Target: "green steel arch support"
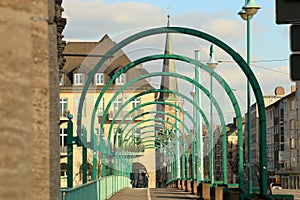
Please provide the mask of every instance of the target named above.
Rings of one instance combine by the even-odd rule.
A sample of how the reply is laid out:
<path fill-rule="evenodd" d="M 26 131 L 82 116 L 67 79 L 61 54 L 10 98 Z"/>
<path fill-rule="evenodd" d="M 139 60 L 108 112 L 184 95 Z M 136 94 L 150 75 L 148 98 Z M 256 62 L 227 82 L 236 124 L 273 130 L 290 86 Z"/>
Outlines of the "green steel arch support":
<path fill-rule="evenodd" d="M 133 100 L 143 95 L 158 92 L 162 92 L 171 93 L 179 96 L 182 97 L 194 106 L 197 110 L 203 117 L 206 123 L 206 125 L 209 129 L 209 123 L 202 109 L 193 101 L 186 96 L 178 92 L 167 90 L 158 89 L 155 89 L 151 90 L 147 90 L 135 95 L 129 99 L 123 104 L 119 110 L 121 111 L 124 108 Z M 220 109 L 220 108 L 216 101 L 215 103 L 217 104 L 216 107 L 219 112 L 218 113 L 220 118 L 221 124 L 224 128 L 223 130 L 225 130 L 225 124 L 224 117 Z M 191 116 L 190 118 L 194 125 L 197 124 L 191 119 L 193 119 Z M 138 107 L 137 109 L 133 109 L 133 111 L 140 109 Z M 119 115 L 118 114 L 117 112 L 115 116 Z M 176 105 L 174 104 L 171 106 L 175 105 L 174 107 L 176 107 Z M 129 121 L 132 122 L 132 121 L 133 120 Z M 124 127 L 123 130 L 124 132 Z M 129 124 L 128 122 L 127 124 Z"/>
<path fill-rule="evenodd" d="M 185 158 L 182 158 L 187 160 L 186 153 L 187 153 L 189 148 L 189 144 L 183 144 L 179 143 L 180 146 L 182 150 L 181 152 L 183 152 L 181 156 Z M 158 131 L 158 133 L 162 133 L 160 134 L 167 136 L 168 138 L 164 138 L 166 139 L 164 140 L 169 140 L 168 137 L 172 140 L 171 144 L 175 145 L 174 146 L 175 151 L 176 149 L 176 144 L 174 140 L 175 139 L 171 137 L 167 134 L 161 131 Z M 143 143 L 147 143 L 152 141 L 154 140 L 150 140 L 147 138 L 154 138 L 158 136 L 146 136 L 141 139 L 143 140 L 147 140 Z M 187 166 L 183 166 L 185 165 L 182 161 L 182 164 L 183 168 L 181 172 L 182 172 L 182 175 L 186 169 L 188 173 L 188 169 Z M 146 134 L 150 132 L 156 132 L 152 130 L 148 130 L 141 133 L 141 135 Z M 173 131 L 161 125 L 160 127 L 165 129 L 166 130 L 173 132 Z M 178 136 L 175 134 L 174 134 L 177 140 L 179 140 Z M 130 141 L 129 146 L 135 141 Z M 126 141 L 125 146 L 129 141 L 125 140 Z M 152 125 L 152 127 L 158 126 L 156 125 Z M 168 144 L 170 144 L 170 142 L 171 141 L 168 141 Z M 168 147 L 168 151 L 170 146 L 170 145 Z M 184 177 L 185 176 L 181 177 L 184 178 Z M 168 152 L 167 150 L 166 152 Z"/>
<path fill-rule="evenodd" d="M 152 90 L 147 90 L 135 95 L 125 102 L 121 108 L 120 107 L 120 111 L 128 104 L 133 100 L 143 95 L 151 93 L 160 92 L 170 93 L 174 94 L 183 98 L 193 105 L 202 116 L 204 119 L 209 130 L 209 123 L 204 113 L 200 107 L 192 100 L 185 95 L 181 93 L 174 91 L 158 89 L 154 89 Z M 227 184 L 227 179 L 228 181 L 227 174 L 227 155 L 226 150 L 227 146 L 226 141 L 226 134 L 222 134 L 222 143 L 223 149 L 222 153 L 223 161 L 223 172 L 224 184 Z M 216 102 L 215 101 L 216 105 L 215 106 L 220 119 L 222 129 L 222 133 L 226 133 L 226 127 L 223 113 L 222 112 L 218 103 Z M 194 125 L 196 124 L 194 123 L 193 123 Z"/>
<path fill-rule="evenodd" d="M 180 119 L 176 118 L 176 116 L 172 115 L 172 114 L 159 111 L 150 111 L 148 112 L 139 114 L 139 116 L 135 116 L 135 118 L 137 118 L 141 116 L 153 113 L 159 113 L 167 115 L 172 117 L 176 119 L 174 120 L 176 120 L 182 124 L 185 130 L 189 130 L 188 129 L 186 126 Z M 183 138 L 185 141 L 185 138 L 183 134 Z M 127 125 L 131 123 L 129 122 L 128 122 Z M 118 128 L 119 128 L 121 123 L 120 123 Z M 154 103 L 156 102 L 152 102 L 150 103 Z M 142 105 L 141 103 L 140 107 Z M 132 121 L 134 120 L 133 118 Z"/>
<path fill-rule="evenodd" d="M 188 81 L 194 84 L 196 84 L 196 82 L 193 80 L 185 76 L 177 74 L 162 72 L 158 73 L 150 73 L 135 79 L 125 84 L 113 97 L 108 104 L 104 113 L 104 116 L 108 113 L 108 109 L 117 95 L 129 85 L 141 79 L 157 75 L 161 76 L 162 75 L 167 75 L 176 76 L 183 79 Z M 226 137 L 225 123 L 224 120 L 222 122 L 222 116 L 221 118 L 220 115 L 222 115 L 222 111 L 221 110 L 216 102 L 216 101 L 212 96 L 212 100 L 220 117 L 221 121 L 224 133 L 223 136 Z M 180 56 L 168 55 L 158 55 L 158 57 L 153 58 L 151 55 L 151 59 L 158 59 L 162 58 L 160 56 L 167 57 L 171 56 L 172 59 L 176 58 L 180 60 L 181 58 L 185 58 L 189 60 L 194 60 L 184 57 Z M 95 105 L 94 110 L 92 117 L 92 121 L 94 120 L 96 109 L 100 100 L 99 98 L 104 95 L 105 90 L 103 89 L 98 97 L 98 98 Z M 229 95 L 230 99 L 234 102 L 233 105 L 235 107 L 235 111 L 239 111 L 240 110 L 238 106 L 238 104 L 234 96 L 235 95 L 231 96 Z M 214 77 L 215 76 L 216 76 L 220 79 L 217 79 L 225 89 L 227 85 L 225 81 L 219 76 L 215 73 Z M 210 97 L 210 93 L 201 85 L 197 83 L 199 85 L 195 87 L 200 87 L 201 90 L 209 97 Z M 123 70 L 119 70 L 114 76 L 111 80 L 111 81 L 122 73 L 123 73 Z M 209 72 L 209 70 L 213 73 L 215 72 L 206 66 L 204 65 L 203 65 Z M 229 93 L 227 90 L 227 94 L 230 94 L 230 91 L 233 95 L 231 89 L 229 89 Z M 93 122 L 91 125 L 91 131 L 93 131 Z M 239 163 L 241 167 L 239 168 L 243 168 L 243 163 Z M 242 130 L 241 125 L 241 123 L 238 124 L 240 127 L 240 131 Z M 101 126 L 104 122 L 104 117 L 102 119 Z M 239 116 L 237 113 L 237 119 L 239 119 L 240 114 L 239 112 Z M 224 177 L 225 181 L 226 180 L 228 178 Z M 110 130 L 109 135 L 111 131 L 112 130 Z M 127 67 L 122 68 L 123 69 Z M 242 135 L 241 132 L 240 135 Z M 233 98 L 234 100 L 231 99 Z M 110 139 L 110 134 L 109 137 Z M 226 158 L 226 153 L 225 156 Z M 244 170 L 239 170 L 242 171 Z M 241 122 L 241 118 L 240 121 Z"/>
<path fill-rule="evenodd" d="M 153 142 L 157 142 L 162 145 L 162 147 L 160 148 L 156 147 L 154 144 L 154 146 L 152 145 L 148 145 L 149 148 L 155 148 L 160 149 L 162 148 L 163 149 L 166 147 L 163 147 L 165 145 L 170 145 L 168 144 L 167 144 L 159 140 L 153 139 L 155 140 L 150 140 Z M 172 157 L 174 157 L 175 160 L 175 156 L 173 156 L 170 154 L 174 151 L 167 151 L 165 152 L 167 155 L 171 155 L 169 156 L 168 157 L 168 161 L 172 161 Z M 161 134 L 166 135 L 164 132 L 160 132 Z M 148 136 L 150 137 L 154 137 L 155 139 L 155 136 Z M 174 138 L 170 138 L 173 140 L 174 140 Z M 162 138 L 165 139 L 167 138 Z M 138 153 L 137 151 L 136 153 Z"/>
<path fill-rule="evenodd" d="M 167 102 L 156 101 L 154 102 L 148 102 L 138 105 L 136 108 L 129 111 L 120 122 L 117 129 L 116 128 L 117 133 L 121 128 L 121 126 L 125 120 L 127 116 L 133 113 L 134 111 L 139 109 L 140 108 L 150 105 L 154 105 L 158 104 L 172 106 L 178 109 L 186 115 L 187 115 L 190 120 L 194 123 L 196 123 L 195 122 L 190 114 L 184 110 L 180 107 L 175 104 L 174 104 Z M 173 115 L 172 115 L 173 117 L 176 121 L 181 122 L 182 125 L 186 127 L 186 130 L 188 130 L 188 129 L 182 120 L 181 120 Z M 111 125 L 115 123 L 114 119 L 113 119 L 111 124 L 110 123 L 110 128 L 108 134 L 108 136 L 109 138 L 112 131 L 113 126 Z M 194 140 L 192 138 L 192 137 L 191 133 L 187 132 L 190 138 L 190 141 Z M 186 144 L 186 139 L 183 134 L 183 138 L 185 141 Z M 122 134 L 121 132 L 121 138 L 122 136 L 123 132 Z M 121 109 L 117 110 L 120 111 Z M 117 112 L 116 115 L 114 116 L 117 116 Z M 163 113 L 166 114 L 166 112 Z"/>
<path fill-rule="evenodd" d="M 152 113 L 161 113 L 172 117 L 177 121 L 181 123 L 185 130 L 188 130 L 188 128 L 180 119 L 173 115 L 169 113 L 161 112 L 157 111 L 153 111 Z M 139 108 L 149 105 L 154 104 L 161 104 L 168 105 L 172 106 L 172 105 L 176 106 L 175 104 L 171 104 L 166 102 L 147 102 L 149 103 L 140 104 L 140 105 L 136 107 Z M 118 131 L 120 128 L 126 117 L 126 115 L 130 115 L 134 110 L 131 110 L 125 115 L 123 119 L 119 124 L 116 130 Z M 112 126 L 110 126 L 108 139 L 110 136 L 110 134 L 112 130 Z M 187 143 L 186 138 L 183 134 L 183 137 L 184 143 Z M 189 114 L 185 111 L 181 109 L 182 111 L 183 112 L 188 115 Z M 193 140 L 189 132 L 190 140 Z M 150 112 L 146 112 L 145 114 L 147 114 L 151 113 L 151 110 Z M 121 137 L 123 137 L 123 132 L 121 132 Z M 190 115 L 189 117 L 192 119 Z M 177 108 L 179 108 L 178 105 Z M 114 122 L 110 123 L 113 124 L 113 123 Z M 129 124 L 128 122 L 127 124 Z"/>
<path fill-rule="evenodd" d="M 151 124 L 151 125 L 144 126 L 139 129 L 141 130 L 145 128 L 149 128 L 156 127 L 160 128 L 170 131 L 172 131 L 166 127 L 165 127 L 162 125 L 155 124 Z M 125 139 L 130 139 L 127 137 L 131 137 L 128 135 L 130 135 L 130 131 L 132 130 L 131 128 L 130 130 L 129 129 L 125 135 L 124 141 L 128 141 Z M 144 123 L 148 121 L 153 121 L 158 119 L 154 118 L 150 119 L 152 120 L 146 119 L 148 120 L 141 121 Z M 164 121 L 162 122 L 166 123 L 170 125 L 172 125 L 174 124 L 168 121 L 162 120 L 160 121 Z M 181 135 L 185 135 L 184 134 L 181 129 L 177 129 L 180 133 L 181 131 Z M 135 124 L 134 127 L 136 127 Z M 188 145 L 188 143 L 185 144 Z M 151 131 L 154 132 L 156 131 Z M 143 137 L 142 139 L 144 139 Z"/>
<path fill-rule="evenodd" d="M 83 102 L 85 98 L 88 88 L 92 81 L 95 74 L 108 58 L 107 55 L 111 56 L 123 47 L 137 40 L 148 36 L 165 33 L 178 33 L 185 34 L 201 38 L 212 43 L 216 45 L 222 49 L 230 55 L 243 71 L 247 77 L 252 88 L 254 92 L 257 103 L 259 116 L 259 130 L 260 170 L 261 179 L 260 186 L 260 195 L 267 195 L 267 161 L 265 156 L 266 154 L 266 122 L 265 109 L 264 105 L 263 96 L 260 87 L 256 78 L 254 74 L 248 65 L 241 56 L 237 53 L 229 46 L 220 40 L 206 33 L 196 30 L 188 28 L 178 27 L 163 27 L 161 28 L 156 28 L 143 31 L 128 37 L 117 44 L 106 53 L 104 57 L 97 64 L 91 72 L 84 86 L 80 99 L 78 111 L 77 126 L 78 127 L 77 134 L 80 135 L 81 128 L 82 112 Z"/>

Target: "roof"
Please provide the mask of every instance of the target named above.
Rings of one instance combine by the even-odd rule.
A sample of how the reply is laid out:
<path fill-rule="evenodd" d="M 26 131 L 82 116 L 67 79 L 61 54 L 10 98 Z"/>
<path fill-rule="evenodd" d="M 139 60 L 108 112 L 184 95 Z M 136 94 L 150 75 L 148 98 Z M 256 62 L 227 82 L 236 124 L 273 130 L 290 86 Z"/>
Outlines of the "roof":
<path fill-rule="evenodd" d="M 116 44 L 106 33 L 99 42 L 68 42 L 63 53 L 66 54 L 72 54 L 79 55 L 77 54 L 88 55 L 104 55 Z M 88 75 L 91 71 L 102 58 L 102 57 L 73 56 L 72 56 L 63 56 L 67 60 L 63 69 L 66 79 L 65 86 L 72 86 L 73 78 L 73 73 L 83 73 Z M 119 50 L 110 58 L 101 66 L 98 72 L 103 73 L 107 75 L 107 77 L 111 77 L 116 71 L 125 66 L 131 62 L 125 53 L 121 50 Z M 147 74 L 149 72 L 140 66 L 133 67 L 127 75 L 127 82 L 143 74 Z M 153 88 L 147 80 L 139 81 L 138 86 L 149 87 Z M 136 87 L 136 83 L 130 87 Z"/>

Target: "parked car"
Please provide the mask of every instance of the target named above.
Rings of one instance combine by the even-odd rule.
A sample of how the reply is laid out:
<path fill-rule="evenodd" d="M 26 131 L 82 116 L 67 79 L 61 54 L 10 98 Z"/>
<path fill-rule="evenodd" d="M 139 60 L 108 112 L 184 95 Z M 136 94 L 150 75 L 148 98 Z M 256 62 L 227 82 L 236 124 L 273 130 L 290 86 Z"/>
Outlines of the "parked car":
<path fill-rule="evenodd" d="M 269 189 L 283 189 L 280 183 L 271 183 L 269 187 L 271 188 Z"/>

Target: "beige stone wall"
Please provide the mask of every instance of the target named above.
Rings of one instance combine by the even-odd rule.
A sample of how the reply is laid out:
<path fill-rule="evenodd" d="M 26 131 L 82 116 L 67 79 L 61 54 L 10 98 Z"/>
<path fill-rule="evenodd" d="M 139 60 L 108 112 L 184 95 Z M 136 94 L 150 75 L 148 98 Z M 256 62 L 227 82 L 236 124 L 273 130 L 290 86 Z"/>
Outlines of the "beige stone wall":
<path fill-rule="evenodd" d="M 0 117 L 1 115 L 0 128 L 1 137 L 0 142 L 0 200 L 56 200 L 60 199 L 59 186 L 59 128 L 58 124 L 59 120 L 58 113 L 58 76 L 56 34 L 56 25 L 51 22 L 54 17 L 55 0 L 0 0 L 0 37 L 1 41 L 0 50 Z"/>
<path fill-rule="evenodd" d="M 57 58 L 56 25 L 54 22 L 55 8 L 55 4 L 54 0 L 32 0 L 32 40 L 33 46 L 32 50 L 33 58 L 33 81 L 32 85 L 33 103 L 33 152 L 33 175 L 34 179 L 33 184 L 33 199 L 38 199 L 42 200 L 47 199 L 59 199 L 59 191 L 60 187 L 59 180 L 60 171 L 59 160 L 59 118 L 58 114 L 59 108 L 59 100 L 58 80 L 59 72 L 57 64 Z"/>
<path fill-rule="evenodd" d="M 31 157 L 32 119 L 31 114 L 32 110 L 31 101 L 31 87 L 32 65 L 30 29 L 31 28 L 30 13 L 30 0 L 21 0 L 17 1 L 7 0 L 0 0 L 0 38 L 1 42 L 0 49 L 0 114 L 1 117 L 0 124 L 0 132 L 1 136 L 0 143 L 0 200 L 27 200 L 31 199 L 32 178 L 31 174 Z"/>

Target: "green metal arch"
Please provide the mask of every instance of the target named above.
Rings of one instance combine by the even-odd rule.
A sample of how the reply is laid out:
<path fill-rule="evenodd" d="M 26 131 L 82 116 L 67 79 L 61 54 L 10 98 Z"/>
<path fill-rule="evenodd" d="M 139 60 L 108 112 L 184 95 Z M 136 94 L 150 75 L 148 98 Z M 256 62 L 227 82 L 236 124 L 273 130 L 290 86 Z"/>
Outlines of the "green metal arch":
<path fill-rule="evenodd" d="M 128 87 L 126 86 L 132 84 L 132 82 L 135 82 L 139 79 L 146 78 L 142 76 L 140 77 L 131 81 L 126 84 L 115 94 L 106 107 L 106 109 L 104 113 L 108 113 L 108 109 L 112 103 L 112 102 L 121 91 L 125 89 L 122 88 Z M 193 82 L 193 80 L 189 78 L 178 74 L 169 73 L 163 72 L 165 73 L 153 73 L 145 75 L 147 77 L 155 75 L 159 75 L 160 76 L 165 74 L 168 75 L 172 76 L 176 76 L 180 78 L 182 77 L 184 79 L 193 83 Z M 222 114 L 221 110 L 222 109 L 218 108 L 218 105 L 216 101 L 213 97 L 211 97 L 214 104 L 218 112 L 219 116 Z M 202 90 L 210 97 L 210 94 L 203 86 L 195 82 L 194 83 L 197 84 L 198 84 L 198 87 Z M 232 100 L 232 97 L 230 97 L 233 102 L 235 101 L 236 103 L 233 103 L 234 108 L 235 106 L 235 111 L 239 111 L 239 108 L 236 100 L 235 99 L 234 95 L 234 100 Z M 218 81 L 221 82 L 223 87 L 226 87 L 226 82 L 225 84 L 222 78 Z M 223 120 L 223 129 L 224 133 L 226 133 L 224 129 L 225 128 L 225 124 Z M 101 127 L 104 122 L 104 117 L 101 123 Z M 111 129 L 113 128 L 110 128 L 109 135 L 109 139 L 110 137 Z M 239 114 L 237 114 L 237 119 L 238 118 L 239 118 L 238 116 L 242 116 Z M 118 72 L 114 75 L 117 76 L 118 76 Z M 241 122 L 240 125 L 240 129 L 239 129 L 241 132 Z M 97 107 L 97 103 L 96 102 L 95 107 Z M 230 89 L 229 93 L 232 92 Z M 98 98 L 101 96 L 101 94 L 100 94 Z M 220 116 L 221 120 L 222 122 L 222 118 Z M 243 166 L 241 163 L 240 165 L 243 167 Z M 97 99 L 97 100 L 98 101 L 100 99 Z M 94 128 L 90 129 L 93 130 L 93 129 Z M 161 55 L 164 56 L 166 55 Z M 207 65 L 206 67 L 208 68 Z M 102 92 L 104 92 L 103 90 Z M 113 125 L 113 122 L 112 123 Z"/>
<path fill-rule="evenodd" d="M 178 106 L 177 106 L 174 104 L 172 104 L 167 102 L 163 102 L 158 101 L 154 102 L 149 102 L 141 104 L 140 105 L 136 107 L 138 109 L 148 105 L 159 104 L 167 105 L 176 107 L 178 109 L 182 112 L 186 114 L 191 120 L 192 122 L 193 120 L 193 118 L 184 110 Z M 169 116 L 170 116 L 177 120 L 175 121 L 181 122 L 182 126 L 185 127 L 185 130 L 188 130 L 187 126 L 184 123 L 184 122 L 180 120 L 180 119 L 173 115 L 169 113 L 161 112 L 162 113 Z M 130 110 L 124 117 L 121 121 L 118 126 L 117 130 L 116 131 L 120 130 L 120 127 L 124 121 L 124 118 L 125 118 L 133 112 L 134 112 L 134 110 Z M 114 122 L 113 120 L 112 122 L 109 131 L 108 135 L 109 133 L 108 139 L 110 135 L 110 134 L 112 131 L 112 125 Z M 190 140 L 192 140 L 192 137 L 190 133 L 188 133 L 190 137 Z M 186 139 L 183 134 L 183 138 L 186 144 Z M 147 114 L 151 112 L 150 110 L 150 112 L 146 112 Z M 121 138 L 122 136 L 123 132 L 122 134 L 121 132 Z M 157 111 L 156 111 L 157 113 L 159 112 Z"/>
<path fill-rule="evenodd" d="M 194 65 L 202 67 L 203 69 L 212 74 L 212 75 L 221 85 L 225 90 L 229 97 L 233 105 L 236 115 L 238 123 L 239 140 L 238 145 L 239 143 L 239 156 L 240 154 L 239 163 L 239 175 L 240 179 L 243 179 L 243 150 L 242 131 L 242 120 L 239 107 L 236 99 L 231 89 L 223 78 L 220 76 L 207 66 L 193 59 L 182 56 L 175 55 L 169 54 L 164 54 L 162 55 L 155 55 L 142 58 L 135 61 L 131 63 L 124 67 L 115 74 L 110 81 L 111 81 L 118 77 L 121 73 L 125 72 L 132 67 L 139 64 L 147 61 L 166 58 L 179 60 L 194 64 Z M 209 97 L 210 97 L 209 92 L 203 87 L 193 80 L 187 77 L 177 74 L 168 73 L 164 72 L 160 72 L 160 76 L 164 74 L 171 76 L 173 76 L 187 80 L 203 91 Z M 101 92 L 96 102 L 95 107 L 97 107 L 100 101 L 99 97 L 103 97 L 105 90 L 106 85 L 103 90 Z M 121 88 L 125 87 L 125 85 L 129 85 L 137 81 L 138 80 L 134 79 L 126 84 Z M 152 76 L 154 75 L 149 76 L 151 74 L 146 74 L 146 75 L 142 76 L 143 78 Z M 240 181 L 242 185 L 241 187 L 243 188 L 243 182 L 242 180 Z M 102 124 L 104 123 L 104 119 L 103 119 L 101 123 Z M 120 90 L 117 92 L 120 93 Z M 150 73 L 152 74 L 156 74 L 154 73 Z M 214 100 L 212 96 L 211 98 Z M 91 117 L 94 117 L 94 113 L 93 116 Z M 109 85 L 109 83 L 106 84 Z M 111 101 L 110 104 L 112 103 Z M 106 105 L 109 106 L 111 105 Z"/>
<path fill-rule="evenodd" d="M 145 128 L 150 128 L 155 127 L 162 128 L 166 129 L 170 131 L 170 129 L 168 129 L 168 128 L 158 124 L 149 124 L 151 125 L 144 126 L 140 128 L 141 130 Z M 127 138 L 128 140 L 128 138 L 130 134 L 129 134 L 133 127 L 137 127 L 134 124 L 134 126 L 130 128 L 131 129 L 127 131 L 125 135 L 124 141 L 126 141 Z M 149 119 L 141 121 L 142 122 L 144 123 L 150 121 L 159 120 L 161 119 L 151 118 L 149 121 Z M 174 125 L 174 124 L 168 121 L 162 120 L 161 121 L 170 125 Z M 178 129 L 179 132 L 181 132 L 181 135 L 185 135 L 184 134 L 181 129 Z M 124 130 L 123 128 L 123 132 L 125 132 Z M 142 124 L 141 122 L 140 124 Z M 186 144 L 188 144 L 187 142 Z M 120 143 L 119 144 L 120 146 Z"/>
<path fill-rule="evenodd" d="M 209 130 L 210 126 L 209 123 L 202 109 L 194 102 L 185 95 L 182 94 L 178 92 L 167 90 L 158 89 L 154 89 L 152 90 L 147 90 L 135 95 L 129 99 L 124 103 L 123 104 L 119 110 L 120 111 L 127 106 L 128 103 L 137 98 L 146 94 L 158 92 L 163 92 L 175 94 L 181 97 L 182 97 L 190 103 L 196 108 L 198 112 L 200 112 Z M 220 108 L 216 101 L 215 103 L 216 103 L 215 107 L 218 112 L 222 127 L 223 127 L 222 131 L 226 132 L 224 117 L 220 109 Z M 117 117 L 119 112 L 117 112 L 114 117 L 115 118 Z M 134 112 L 136 110 L 140 108 L 138 108 L 137 109 L 133 109 Z M 108 105 L 107 107 L 107 111 L 109 109 Z M 114 122 L 110 123 L 113 124 L 113 123 Z M 194 123 L 193 123 L 194 125 L 196 124 Z M 193 121 L 192 119 L 191 121 Z"/>
<path fill-rule="evenodd" d="M 259 116 L 259 144 L 260 150 L 260 172 L 261 176 L 260 189 L 260 194 L 267 195 L 267 161 L 265 156 L 266 154 L 266 121 L 265 110 L 262 92 L 255 76 L 251 69 L 241 56 L 237 53 L 229 46 L 220 40 L 206 33 L 196 30 L 188 28 L 178 27 L 165 27 L 161 28 L 156 28 L 143 31 L 128 37 L 117 44 L 106 53 L 104 57 L 97 64 L 91 72 L 83 89 L 82 96 L 81 94 L 78 111 L 77 127 L 79 127 L 77 131 L 80 136 L 80 131 L 82 116 L 82 110 L 83 102 L 85 98 L 88 88 L 92 81 L 93 77 L 95 74 L 108 58 L 107 56 L 111 56 L 123 47 L 141 38 L 153 35 L 164 33 L 178 33 L 185 34 L 193 36 L 204 39 L 216 45 L 232 56 L 234 60 L 240 67 L 244 73 L 247 77 L 252 88 L 254 92 L 257 103 Z"/>

